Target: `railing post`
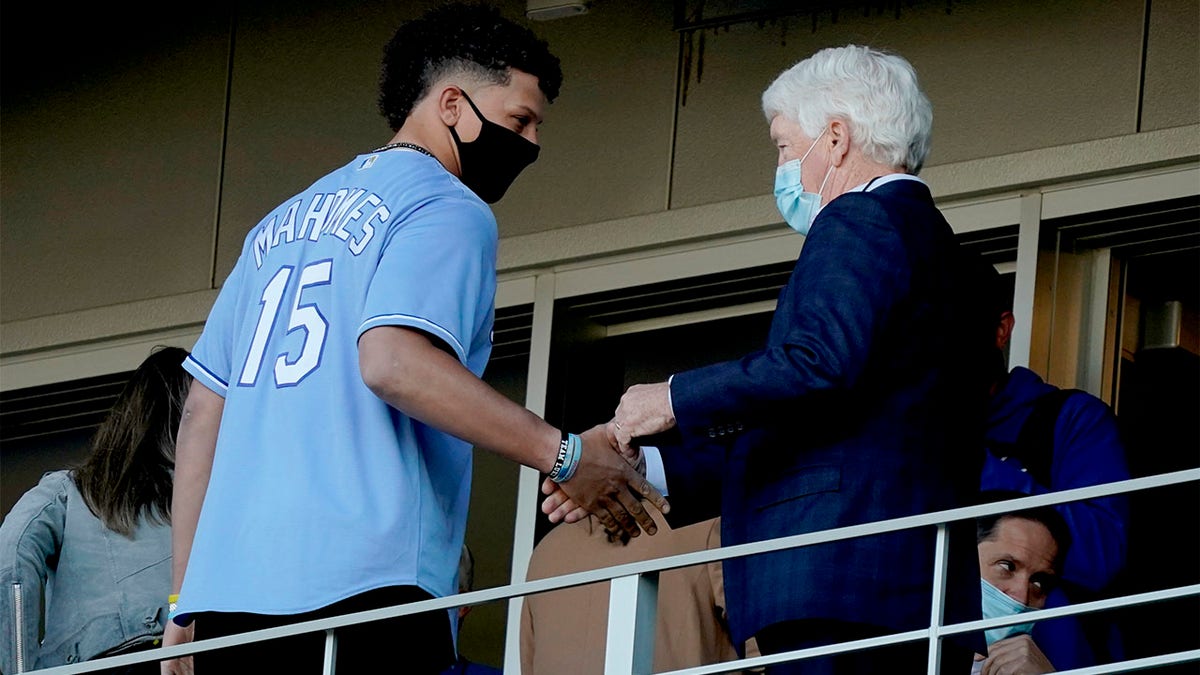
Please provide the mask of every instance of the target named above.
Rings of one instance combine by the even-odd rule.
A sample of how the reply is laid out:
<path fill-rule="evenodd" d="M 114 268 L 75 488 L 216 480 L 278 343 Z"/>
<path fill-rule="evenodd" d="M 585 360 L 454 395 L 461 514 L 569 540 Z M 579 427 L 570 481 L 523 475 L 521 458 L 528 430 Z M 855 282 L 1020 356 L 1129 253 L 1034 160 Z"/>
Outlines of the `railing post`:
<path fill-rule="evenodd" d="M 894 644 L 916 644 L 927 638 L 930 644 L 928 670 L 935 673 L 940 667 L 942 636 L 971 635 L 999 624 L 1029 620 L 1011 617 L 945 623 L 945 591 L 949 572 L 950 532 L 954 524 L 987 515 L 1200 481 L 1200 467 L 1118 482 L 886 520 L 677 555 L 615 566 L 621 575 L 611 582 L 608 639 L 612 643 L 606 653 L 606 673 L 645 675 L 652 671 L 656 605 L 655 575 L 659 569 L 674 569 L 787 549 L 917 528 L 937 527 L 930 623 L 927 628 L 854 641 L 856 649 L 869 649 Z M 198 644 L 178 645 L 39 670 L 46 675 L 76 675 L 147 663 L 309 633 L 326 633 L 326 674 L 335 671 L 336 633 L 343 626 L 383 620 L 400 609 L 400 615 L 446 609 L 462 604 L 462 598 L 453 597 L 373 610 L 370 618 L 338 616 L 204 640 Z M 1037 621 L 1186 598 L 1200 598 L 1200 584 L 1194 584 L 1040 610 L 1031 616 Z M 468 593 L 471 605 L 607 581 L 613 578 L 606 570 L 591 570 Z M 1200 650 L 1190 650 L 1072 670 L 1087 675 L 1136 671 L 1169 665 L 1200 662 Z M 832 645 L 802 650 L 809 657 L 840 650 Z M 725 663 L 685 671 L 724 672 Z M 955 533 L 973 543 L 973 531 Z M 776 655 L 751 661 L 771 661 L 788 656 Z"/>
<path fill-rule="evenodd" d="M 550 347 L 556 290 L 555 272 L 549 271 L 535 276 L 530 349 L 527 372 L 525 408 L 540 416 L 544 416 L 550 365 Z M 513 535 L 510 584 L 526 582 L 529 563 L 534 545 L 537 515 L 535 505 L 538 500 L 541 479 L 538 469 L 522 466 L 519 471 L 517 505 Z M 525 598 L 519 596 L 510 599 L 507 604 L 507 622 L 504 657 L 504 672 L 512 674 L 520 673 L 520 628 Z"/>
<path fill-rule="evenodd" d="M 323 667 L 323 675 L 335 675 L 336 667 L 337 640 L 334 629 L 325 630 L 325 645 Z"/>
<path fill-rule="evenodd" d="M 657 603 L 658 572 L 650 572 L 644 574 L 615 578 L 611 581 L 605 664 L 605 675 L 648 675 L 652 672 L 653 664 Z"/>
<path fill-rule="evenodd" d="M 946 578 L 948 571 L 948 552 L 949 536 L 947 523 L 938 523 L 935 550 L 934 572 L 929 635 L 928 675 L 938 675 L 940 671 L 941 659 L 941 642 L 940 629 L 943 624 L 944 616 Z"/>

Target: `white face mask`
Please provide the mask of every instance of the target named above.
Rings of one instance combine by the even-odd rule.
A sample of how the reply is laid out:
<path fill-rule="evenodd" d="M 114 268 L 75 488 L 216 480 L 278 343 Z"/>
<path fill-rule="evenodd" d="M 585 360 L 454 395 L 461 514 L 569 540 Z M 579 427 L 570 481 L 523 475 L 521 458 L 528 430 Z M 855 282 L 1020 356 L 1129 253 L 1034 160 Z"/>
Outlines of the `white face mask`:
<path fill-rule="evenodd" d="M 991 619 L 1016 615 L 1036 609 L 1023 604 L 1015 600 L 981 577 L 982 595 L 982 615 L 984 619 Z M 1018 634 L 1029 633 L 1033 630 L 1034 622 L 1012 625 L 989 629 L 985 631 L 986 642 L 989 646 L 998 641 Z"/>
<path fill-rule="evenodd" d="M 817 193 L 806 192 L 801 181 L 801 164 L 812 151 L 825 132 L 823 130 L 803 156 L 799 159 L 786 162 L 777 168 L 774 190 L 778 209 L 787 224 L 802 235 L 807 236 L 810 228 L 821 206 L 821 192 L 833 168 L 831 164 Z"/>

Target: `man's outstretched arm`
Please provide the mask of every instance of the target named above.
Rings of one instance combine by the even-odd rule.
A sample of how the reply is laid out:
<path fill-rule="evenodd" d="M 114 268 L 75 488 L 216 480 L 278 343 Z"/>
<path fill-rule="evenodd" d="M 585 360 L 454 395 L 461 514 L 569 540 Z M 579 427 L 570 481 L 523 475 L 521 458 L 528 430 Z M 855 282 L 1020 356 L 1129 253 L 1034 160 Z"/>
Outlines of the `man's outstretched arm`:
<path fill-rule="evenodd" d="M 562 433 L 527 409 L 507 399 L 471 372 L 423 332 L 400 326 L 378 326 L 363 333 L 359 340 L 360 369 L 364 382 L 376 395 L 408 416 L 465 441 L 542 472 L 550 472 L 555 463 Z M 561 485 L 568 494 L 613 531 L 623 530 L 633 537 L 642 529 L 653 535 L 657 526 L 638 500 L 640 494 L 664 512 L 668 507 L 662 495 L 610 448 L 602 425 L 581 434 L 583 448 L 576 473 Z"/>

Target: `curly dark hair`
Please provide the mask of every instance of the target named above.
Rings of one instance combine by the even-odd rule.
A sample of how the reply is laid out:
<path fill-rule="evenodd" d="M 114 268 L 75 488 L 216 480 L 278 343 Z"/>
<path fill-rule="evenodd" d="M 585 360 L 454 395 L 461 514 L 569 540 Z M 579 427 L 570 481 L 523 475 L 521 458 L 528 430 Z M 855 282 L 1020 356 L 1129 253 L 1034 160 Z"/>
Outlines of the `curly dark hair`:
<path fill-rule="evenodd" d="M 537 77 L 540 90 L 551 103 L 557 97 L 562 80 L 559 60 L 549 52 L 547 44 L 527 28 L 502 17 L 498 9 L 479 3 L 450 3 L 431 10 L 419 18 L 402 24 L 384 48 L 380 85 L 379 108 L 393 130 L 399 130 L 415 106 L 438 80 L 451 72 L 464 72 L 478 79 L 506 85 L 511 79 L 509 69 L 514 68 Z"/>

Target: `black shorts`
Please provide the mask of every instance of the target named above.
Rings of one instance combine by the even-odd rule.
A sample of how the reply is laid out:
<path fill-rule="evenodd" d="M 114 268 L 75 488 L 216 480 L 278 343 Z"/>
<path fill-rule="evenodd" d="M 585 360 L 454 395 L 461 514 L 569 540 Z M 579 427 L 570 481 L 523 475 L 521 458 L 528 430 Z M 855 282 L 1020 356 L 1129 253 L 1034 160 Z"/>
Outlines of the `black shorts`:
<path fill-rule="evenodd" d="M 355 625 L 337 629 L 337 675 L 356 675 L 360 673 L 404 673 L 437 675 L 455 660 L 449 610 L 438 610 Z M 199 653 L 194 656 L 197 675 L 223 675 L 246 672 L 248 667 L 259 666 L 263 671 L 302 675 L 322 673 L 326 636 L 324 630 L 289 637 Z M 207 612 L 195 614 L 195 640 L 202 640 L 431 599 L 431 595 L 416 586 L 398 586 L 369 591 L 314 611 L 296 615 L 267 615 L 244 613 Z"/>

